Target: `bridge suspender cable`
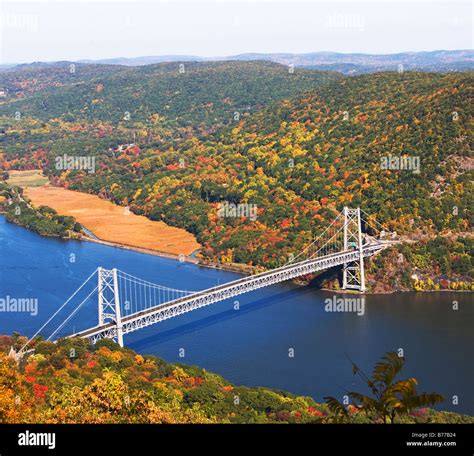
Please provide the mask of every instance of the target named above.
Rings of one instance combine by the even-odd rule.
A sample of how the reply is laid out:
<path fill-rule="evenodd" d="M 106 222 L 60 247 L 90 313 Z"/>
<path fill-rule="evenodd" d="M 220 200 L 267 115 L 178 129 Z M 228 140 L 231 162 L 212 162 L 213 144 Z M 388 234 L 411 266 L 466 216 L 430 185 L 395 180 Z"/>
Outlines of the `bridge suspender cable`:
<path fill-rule="evenodd" d="M 98 295 L 98 312 L 99 324 L 91 328 L 77 332 L 71 336 L 88 338 L 93 344 L 102 338 L 116 339 L 123 346 L 123 335 L 174 316 L 265 286 L 341 265 L 346 276 L 343 287 L 365 291 L 363 262 L 364 257 L 371 256 L 393 243 L 392 241 L 380 241 L 369 237 L 364 244 L 362 236 L 361 220 L 376 229 L 360 216 L 361 212 L 370 218 L 363 210 L 346 208 L 339 213 L 325 230 L 295 257 L 283 266 L 221 285 L 196 292 L 165 287 L 139 278 L 114 268 L 110 270 L 97 268 L 69 298 L 27 342 L 20 350 L 19 354 L 23 354 L 28 345 L 79 292 L 97 272 L 98 284 L 87 296 L 50 335 L 47 340 L 52 340 L 78 312 L 96 291 Z M 336 225 L 342 216 L 344 221 Z M 296 262 L 304 253 L 305 257 Z M 375 220 L 383 229 L 382 223 Z"/>
<path fill-rule="evenodd" d="M 303 254 L 313 245 L 325 235 L 325 234 L 335 223 L 343 214 L 340 212 L 338 215 L 326 229 L 306 247 L 296 256 L 286 263 L 285 265 L 292 263 L 299 257 Z"/>
<path fill-rule="evenodd" d="M 152 287 L 167 291 L 172 291 L 180 293 L 193 293 L 196 291 L 191 291 L 176 289 L 159 285 L 131 275 L 120 270 L 117 270 L 118 277 L 123 279 L 126 280 L 132 281 L 142 285 L 146 285 Z"/>
<path fill-rule="evenodd" d="M 50 335 L 46 340 L 51 340 L 65 325 L 79 310 L 92 295 L 93 294 L 98 290 L 98 286 L 96 286 L 88 295 L 71 313 Z"/>
<path fill-rule="evenodd" d="M 375 219 L 373 219 L 375 223 L 377 223 L 383 230 L 387 230 L 387 228 L 385 227 L 379 222 Z M 376 228 L 368 222 L 368 220 L 363 219 L 363 221 L 367 223 L 367 225 L 371 226 L 374 229 L 380 232 L 380 230 Z M 364 210 L 360 209 L 360 211 L 370 219 L 370 215 L 365 212 Z"/>
<path fill-rule="evenodd" d="M 97 271 L 97 267 L 91 274 L 81 285 L 63 304 L 36 332 L 24 345 L 20 350 L 19 353 L 22 353 L 24 350 L 30 343 L 50 322 L 71 300 L 85 285 L 96 273 Z"/>
<path fill-rule="evenodd" d="M 344 224 L 339 227 L 339 228 L 334 234 L 331 238 L 329 238 L 327 242 L 321 247 L 312 255 L 311 254 L 311 258 L 313 258 L 325 247 L 329 244 L 330 246 L 331 241 L 335 240 L 334 239 L 345 226 L 345 224 Z"/>

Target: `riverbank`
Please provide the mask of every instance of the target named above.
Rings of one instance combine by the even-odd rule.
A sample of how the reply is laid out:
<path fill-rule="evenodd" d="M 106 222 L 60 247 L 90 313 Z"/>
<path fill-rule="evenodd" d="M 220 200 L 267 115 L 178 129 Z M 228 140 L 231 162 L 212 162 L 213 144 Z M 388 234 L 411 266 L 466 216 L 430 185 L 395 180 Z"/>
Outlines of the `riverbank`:
<path fill-rule="evenodd" d="M 73 191 L 60 187 L 55 187 L 48 185 L 25 188 L 25 194 L 35 206 L 47 206 L 52 208 L 60 214 L 73 217 L 80 224 L 95 235 L 100 240 L 126 246 L 133 246 L 137 248 L 155 251 L 176 256 L 189 256 L 201 247 L 194 235 L 180 228 L 170 226 L 161 221 L 153 221 L 144 216 L 136 215 L 125 207 L 119 206 L 96 195 Z"/>
<path fill-rule="evenodd" d="M 11 347 L 18 349 L 27 341 L 23 336 L 0 336 L 0 360 L 5 367 L 0 375 L 0 383 L 6 384 L 3 421 L 9 423 L 227 423 L 294 423 L 324 424 L 336 422 L 378 424 L 386 422 L 386 417 L 374 408 L 350 405 L 336 412 L 329 402 L 320 403 L 311 398 L 269 388 L 239 386 L 216 374 L 196 366 L 169 363 L 155 356 L 141 355 L 128 348 L 122 348 L 108 339 L 100 341 L 93 347 L 81 339 L 60 340 L 57 344 L 42 341 L 33 343 L 35 350 L 19 363 L 7 356 Z M 425 406 L 431 402 L 418 395 L 420 405 L 414 402 L 404 413 L 393 413 L 392 422 L 408 424 L 423 423 L 474 423 L 474 417 L 464 414 L 434 410 Z M 130 397 L 130 404 L 124 404 L 116 397 Z M 17 405 L 14 399 L 20 392 L 23 400 Z M 15 390 L 9 387 L 11 378 L 15 378 Z M 73 358 L 69 357 L 72 349 L 78 354 Z M 97 400 L 97 390 L 103 391 Z"/>
<path fill-rule="evenodd" d="M 335 383 L 350 390 L 353 378 L 345 353 L 361 364 L 361 368 L 369 370 L 381 354 L 381 350 L 402 347 L 414 356 L 408 366 L 407 376 L 419 378 L 425 390 L 438 392 L 448 397 L 457 394 L 463 399 L 457 407 L 446 402 L 446 410 L 474 415 L 474 406 L 467 400 L 473 382 L 471 369 L 465 363 L 466 351 L 452 351 L 452 346 L 473 347 L 472 323 L 474 315 L 473 295 L 468 293 L 396 293 L 392 295 L 345 295 L 354 298 L 364 297 L 364 313 L 327 311 L 327 299 L 338 293 L 322 291 L 313 286 L 298 287 L 288 282 L 264 288 L 197 310 L 126 335 L 125 345 L 141 355 L 153 354 L 170 362 L 201 366 L 210 372 L 215 372 L 237 385 L 261 385 L 312 397 L 320 403 L 325 395 L 339 395 L 340 390 Z M 32 336 L 42 323 L 51 317 L 83 280 L 99 266 L 109 269 L 115 268 L 148 281 L 174 289 L 203 290 L 240 278 L 237 274 L 168 259 L 90 242 L 70 242 L 42 236 L 11 223 L 0 217 L 0 236 L 3 254 L 0 259 L 0 276 L 4 277 L 3 294 L 15 297 L 33 297 L 38 299 L 38 318 L 24 312 L 10 312 L 3 322 L 4 333 L 10 334 L 15 331 Z M 97 325 L 97 301 L 93 296 L 61 331 L 62 335 Z M 79 296 L 60 313 L 42 333 L 46 338 L 80 301 Z M 288 357 L 289 347 L 294 349 L 296 357 Z M 458 311 L 452 311 L 453 301 L 459 302 Z M 185 357 L 180 356 L 180 348 L 185 348 Z"/>
<path fill-rule="evenodd" d="M 78 239 L 81 235 L 81 226 L 75 222 L 74 217 L 60 215 L 53 209 L 44 205 L 38 206 L 33 206 L 23 192 L 21 187 L 14 186 L 4 182 L 0 182 L 0 209 L 5 215 L 6 220 L 34 231 L 41 235 L 51 237 L 56 237 L 66 239 Z"/>
<path fill-rule="evenodd" d="M 78 239 L 142 253 L 190 263 L 205 267 L 243 274 L 253 274 L 264 271 L 266 268 L 234 263 L 223 263 L 196 255 L 201 247 L 193 235 L 182 229 L 169 226 L 163 222 L 151 220 L 145 217 L 134 214 L 125 207 L 119 206 L 98 196 L 47 185 L 39 185 L 33 188 L 27 187 L 24 191 L 25 199 L 19 197 L 18 201 L 28 205 L 30 200 L 33 205 L 29 208 L 45 206 L 52 207 L 60 216 L 47 214 L 48 220 L 42 216 L 35 225 L 41 224 L 41 229 L 35 229 L 41 234 L 61 237 L 67 239 Z M 389 294 L 399 291 L 441 291 L 445 289 L 452 291 L 473 291 L 472 279 L 468 275 L 468 265 L 460 265 L 466 269 L 465 275 L 456 274 L 434 274 L 436 260 L 423 257 L 417 250 L 417 244 L 406 243 L 405 247 L 401 246 L 383 252 L 368 263 L 366 271 L 367 294 Z M 335 292 L 348 292 L 340 289 L 336 274 L 330 274 L 329 279 L 320 281 L 319 288 Z M 62 222 L 71 217 L 81 225 L 85 234 L 80 235 L 74 224 L 62 227 L 50 226 L 49 217 Z M 26 222 L 11 214 L 7 214 L 9 220 L 29 228 L 32 224 L 30 216 Z M 294 283 L 305 285 L 312 279 L 302 279 Z M 464 251 L 459 258 L 468 259 Z M 462 271 L 456 262 L 452 266 Z M 453 254 L 454 262 L 459 257 Z M 470 251 L 467 243 L 464 249 Z"/>
<path fill-rule="evenodd" d="M 244 275 L 251 275 L 263 271 L 264 269 L 241 264 L 231 263 L 219 263 L 204 259 L 194 255 L 196 251 L 189 255 L 180 254 L 180 255 L 175 254 L 154 249 L 150 249 L 123 243 L 119 243 L 91 237 L 92 232 L 81 234 L 68 230 L 68 235 L 65 236 L 42 233 L 35 230 L 42 236 L 51 237 L 58 237 L 67 240 L 77 240 L 140 253 L 193 264 L 202 267 L 225 271 L 232 272 Z M 381 289 L 379 288 L 375 291 L 365 291 L 364 295 L 388 295 L 400 292 L 408 292 L 412 291 L 423 292 L 435 292 L 439 291 L 462 292 L 473 292 L 470 290 L 454 289 L 450 288 L 446 289 L 426 289 L 420 290 L 405 288 L 407 289 Z M 345 290 L 338 287 L 320 286 L 321 290 L 340 294 L 357 295 L 360 293 L 355 290 Z M 309 284 L 310 280 L 295 279 L 292 282 L 300 286 L 305 286 Z M 7 217 L 8 222 L 15 223 L 28 229 L 34 229 L 18 221 Z M 6 213 L 0 210 L 0 216 Z M 334 283 L 337 279 L 335 278 L 331 280 Z"/>
<path fill-rule="evenodd" d="M 88 236 L 82 236 L 80 240 L 136 252 L 170 259 L 182 262 L 192 263 L 198 266 L 242 274 L 243 275 L 253 275 L 264 270 L 261 268 L 256 268 L 251 266 L 232 263 L 230 264 L 213 262 L 189 255 L 176 255 L 155 250 L 142 248 L 135 246 L 110 242 Z M 469 290 L 452 289 L 438 290 L 419 290 L 409 289 L 403 290 L 394 289 L 390 290 L 365 291 L 364 295 L 388 295 L 400 292 L 434 292 L 438 291 L 453 292 L 472 292 Z M 346 290 L 339 288 L 333 288 L 322 286 L 320 290 L 339 294 L 358 295 L 361 293 L 356 290 Z M 300 286 L 305 286 L 309 284 L 310 280 L 293 279 L 293 283 Z"/>
<path fill-rule="evenodd" d="M 148 249 L 132 245 L 123 244 L 107 241 L 97 238 L 92 237 L 84 234 L 79 240 L 89 242 L 136 252 L 170 259 L 183 262 L 191 263 L 200 266 L 215 269 L 244 274 L 250 274 L 254 272 L 252 267 L 246 265 L 230 264 L 222 264 L 211 262 L 189 255 L 178 255 L 174 254 L 151 249 Z"/>

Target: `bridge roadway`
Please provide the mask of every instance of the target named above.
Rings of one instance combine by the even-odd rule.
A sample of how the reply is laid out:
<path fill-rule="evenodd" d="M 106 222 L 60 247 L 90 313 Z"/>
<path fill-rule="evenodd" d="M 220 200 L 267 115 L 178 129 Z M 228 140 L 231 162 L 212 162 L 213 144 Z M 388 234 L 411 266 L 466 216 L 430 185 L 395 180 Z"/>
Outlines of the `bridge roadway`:
<path fill-rule="evenodd" d="M 246 277 L 194 293 L 167 303 L 158 305 L 130 315 L 122 317 L 121 322 L 122 334 L 126 334 L 159 322 L 213 303 L 221 301 L 251 291 L 335 266 L 359 260 L 359 253 L 358 249 L 336 253 L 287 265 L 261 273 Z M 115 322 L 109 322 L 74 334 L 67 337 L 75 337 L 88 338 L 93 344 L 103 338 L 113 338 L 117 336 L 117 326 Z M 365 244 L 362 248 L 364 257 L 370 257 L 394 242 L 378 240 Z"/>

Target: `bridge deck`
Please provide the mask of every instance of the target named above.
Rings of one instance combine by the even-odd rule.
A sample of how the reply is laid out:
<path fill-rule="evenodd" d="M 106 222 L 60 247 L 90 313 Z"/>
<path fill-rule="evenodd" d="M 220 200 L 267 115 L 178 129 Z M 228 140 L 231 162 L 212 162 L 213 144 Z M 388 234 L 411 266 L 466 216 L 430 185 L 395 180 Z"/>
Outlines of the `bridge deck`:
<path fill-rule="evenodd" d="M 275 269 L 239 279 L 194 293 L 178 299 L 126 316 L 122 317 L 122 327 L 131 328 L 123 333 L 131 332 L 133 324 L 158 313 L 163 313 L 186 304 L 196 302 L 195 307 L 177 313 L 183 313 L 217 301 L 221 301 L 257 288 L 297 277 L 297 275 L 288 274 L 288 278 L 284 278 L 286 273 L 295 270 L 309 270 L 299 276 L 351 261 L 350 257 L 358 254 L 357 249 L 340 252 L 283 266 Z M 91 338 L 112 331 L 117 327 L 114 321 L 73 334 L 69 337 Z M 370 256 L 376 253 L 392 242 L 378 242 L 363 246 L 363 256 Z M 256 286 L 251 286 L 256 283 L 264 283 L 266 279 L 274 278 L 279 275 L 283 280 L 269 280 L 267 284 Z M 196 304 L 208 298 L 207 304 Z M 322 265 L 330 264 L 330 266 L 318 267 L 318 263 Z M 226 291 L 228 296 L 219 298 L 219 295 L 226 295 Z M 244 286 L 248 284 L 248 290 Z M 144 323 L 142 327 L 148 325 Z"/>

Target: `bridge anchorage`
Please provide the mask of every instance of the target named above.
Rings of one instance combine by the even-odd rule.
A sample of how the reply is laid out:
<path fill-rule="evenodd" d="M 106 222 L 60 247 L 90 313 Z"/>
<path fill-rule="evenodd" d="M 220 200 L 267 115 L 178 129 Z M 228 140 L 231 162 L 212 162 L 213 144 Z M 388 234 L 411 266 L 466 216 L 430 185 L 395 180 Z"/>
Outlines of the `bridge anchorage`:
<path fill-rule="evenodd" d="M 57 340 L 57 336 L 69 321 L 92 296 L 97 296 L 98 324 L 88 329 L 69 332 L 64 337 L 76 337 L 87 338 L 92 344 L 104 338 L 114 339 L 121 347 L 124 343 L 124 335 L 157 323 L 200 308 L 215 303 L 264 287 L 337 266 L 343 266 L 343 288 L 365 292 L 364 259 L 399 241 L 382 239 L 386 234 L 386 230 L 372 226 L 376 221 L 359 208 L 354 209 L 345 207 L 322 233 L 316 238 L 300 253 L 282 266 L 265 272 L 245 277 L 220 285 L 199 291 L 178 290 L 149 282 L 116 269 L 97 268 L 89 277 L 74 293 L 32 337 L 19 352 L 25 353 L 29 344 L 78 294 L 91 280 L 97 274 L 97 284 L 82 302 L 74 308 L 67 318 L 60 320 L 60 324 L 50 335 L 47 340 Z M 362 232 L 362 226 L 371 227 L 373 233 L 380 232 L 380 236 L 374 237 Z"/>

